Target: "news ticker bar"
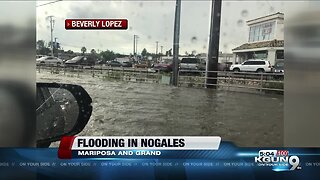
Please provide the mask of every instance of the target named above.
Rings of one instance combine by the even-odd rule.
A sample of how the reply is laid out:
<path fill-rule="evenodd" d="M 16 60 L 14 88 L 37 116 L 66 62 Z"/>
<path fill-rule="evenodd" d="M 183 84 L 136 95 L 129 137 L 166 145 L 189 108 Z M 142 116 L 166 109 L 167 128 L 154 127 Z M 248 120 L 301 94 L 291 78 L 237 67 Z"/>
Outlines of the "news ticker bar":
<path fill-rule="evenodd" d="M 111 29 L 118 30 L 126 30 L 128 27 L 128 20 L 126 19 L 66 19 L 65 22 L 65 29 L 68 30 L 95 30 L 93 29 L 100 30 L 113 30 Z"/>
<path fill-rule="evenodd" d="M 102 158 L 106 157 L 111 158 L 127 157 L 150 156 L 154 156 L 154 157 L 163 155 L 164 156 L 169 157 L 167 151 L 175 151 L 206 150 L 218 150 L 221 141 L 221 137 L 215 136 L 163 136 L 125 136 L 99 137 L 95 136 L 91 137 L 83 136 L 69 136 L 67 137 L 63 137 L 60 143 L 58 154 L 59 158 L 63 159 L 80 158 Z M 185 157 L 186 156 L 190 155 L 189 151 L 184 153 Z"/>

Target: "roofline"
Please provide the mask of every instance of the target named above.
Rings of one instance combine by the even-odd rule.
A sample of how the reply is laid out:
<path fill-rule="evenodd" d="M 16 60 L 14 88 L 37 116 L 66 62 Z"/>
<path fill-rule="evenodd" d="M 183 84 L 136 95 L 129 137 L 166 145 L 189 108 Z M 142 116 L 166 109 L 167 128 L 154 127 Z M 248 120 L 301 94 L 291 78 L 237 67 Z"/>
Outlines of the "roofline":
<path fill-rule="evenodd" d="M 272 14 L 265 16 L 264 16 L 250 20 L 246 21 L 246 23 L 248 23 L 252 21 L 254 21 L 268 17 L 270 17 L 276 15 L 284 15 L 284 13 L 278 12 L 273 14 Z"/>

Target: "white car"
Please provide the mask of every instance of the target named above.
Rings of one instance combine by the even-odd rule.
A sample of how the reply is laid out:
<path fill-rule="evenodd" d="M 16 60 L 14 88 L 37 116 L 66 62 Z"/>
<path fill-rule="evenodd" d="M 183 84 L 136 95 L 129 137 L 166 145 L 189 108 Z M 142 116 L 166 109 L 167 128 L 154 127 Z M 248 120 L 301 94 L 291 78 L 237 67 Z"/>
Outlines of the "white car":
<path fill-rule="evenodd" d="M 59 59 L 60 58 L 49 56 L 45 56 L 47 57 L 42 57 L 36 60 L 36 64 L 41 64 L 45 65 L 43 64 L 52 65 L 61 65 L 63 64 L 63 60 Z"/>
<path fill-rule="evenodd" d="M 248 60 L 244 62 L 241 64 L 235 64 L 230 66 L 230 70 L 236 72 L 244 71 L 245 72 L 256 72 L 260 73 L 267 72 L 272 72 L 272 67 L 269 61 L 263 60 L 251 59 L 253 60 Z"/>

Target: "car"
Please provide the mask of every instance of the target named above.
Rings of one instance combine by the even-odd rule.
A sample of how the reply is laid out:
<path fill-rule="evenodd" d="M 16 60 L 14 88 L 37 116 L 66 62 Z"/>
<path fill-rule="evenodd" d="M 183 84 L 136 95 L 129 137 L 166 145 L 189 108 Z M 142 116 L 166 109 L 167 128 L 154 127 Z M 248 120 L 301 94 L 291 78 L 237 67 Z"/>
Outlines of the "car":
<path fill-rule="evenodd" d="M 99 60 L 101 59 L 97 60 L 95 64 L 98 65 L 103 65 L 107 63 L 103 60 Z"/>
<path fill-rule="evenodd" d="M 60 59 L 56 57 L 49 56 L 45 56 L 45 57 L 38 58 L 36 61 L 36 64 L 39 65 L 54 65 L 58 66 L 63 64 L 63 61 Z"/>
<path fill-rule="evenodd" d="M 138 63 L 133 66 L 136 68 L 147 68 L 150 66 L 146 63 L 141 63 L 143 62 L 139 63 Z"/>
<path fill-rule="evenodd" d="M 36 55 L 36 59 L 38 59 L 46 56 L 44 55 Z"/>
<path fill-rule="evenodd" d="M 71 59 L 66 61 L 65 64 L 67 66 L 91 66 L 95 65 L 96 60 L 93 58 L 89 56 L 88 57 L 86 56 L 77 56 Z"/>
<path fill-rule="evenodd" d="M 224 71 L 229 71 L 230 70 L 230 66 L 234 63 L 230 62 L 226 62 L 224 63 L 225 65 Z"/>
<path fill-rule="evenodd" d="M 181 62 L 180 63 L 179 69 L 182 70 L 205 70 L 205 65 L 200 59 L 191 57 L 186 57 L 188 58 L 182 58 Z"/>
<path fill-rule="evenodd" d="M 164 60 L 157 64 L 155 64 L 153 65 L 153 69 L 156 71 L 171 72 L 173 69 L 173 60 L 171 59 L 167 59 L 169 60 Z"/>
<path fill-rule="evenodd" d="M 123 61 L 125 62 L 121 62 L 122 67 L 132 67 L 132 63 L 127 61 Z"/>
<path fill-rule="evenodd" d="M 114 67 L 122 67 L 122 64 L 120 62 L 116 61 L 110 61 L 108 64 L 109 66 Z"/>
<path fill-rule="evenodd" d="M 277 60 L 274 66 L 273 71 L 275 73 L 284 73 L 284 60 Z"/>
<path fill-rule="evenodd" d="M 272 72 L 272 68 L 270 62 L 266 60 L 254 59 L 250 60 L 248 60 L 240 64 L 235 64 L 230 66 L 230 71 L 238 72 L 242 71 L 247 72 L 254 72 L 261 73 L 268 72 Z"/>

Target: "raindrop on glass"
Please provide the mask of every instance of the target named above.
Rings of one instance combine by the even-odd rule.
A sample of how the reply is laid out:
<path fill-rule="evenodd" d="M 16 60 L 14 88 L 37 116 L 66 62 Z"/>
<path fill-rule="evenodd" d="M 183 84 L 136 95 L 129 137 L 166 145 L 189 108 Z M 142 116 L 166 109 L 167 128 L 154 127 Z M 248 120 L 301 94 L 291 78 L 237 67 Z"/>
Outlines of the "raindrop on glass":
<path fill-rule="evenodd" d="M 197 41 L 197 37 L 193 36 L 191 39 L 192 44 L 193 43 L 196 43 Z"/>
<path fill-rule="evenodd" d="M 247 17 L 248 15 L 248 11 L 246 10 L 242 10 L 241 15 L 243 17 Z"/>
<path fill-rule="evenodd" d="M 237 25 L 239 26 L 243 26 L 244 23 L 242 19 L 241 19 L 237 21 Z"/>
<path fill-rule="evenodd" d="M 275 8 L 271 6 L 269 9 L 269 10 L 271 13 L 275 12 Z"/>

